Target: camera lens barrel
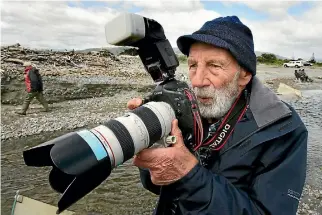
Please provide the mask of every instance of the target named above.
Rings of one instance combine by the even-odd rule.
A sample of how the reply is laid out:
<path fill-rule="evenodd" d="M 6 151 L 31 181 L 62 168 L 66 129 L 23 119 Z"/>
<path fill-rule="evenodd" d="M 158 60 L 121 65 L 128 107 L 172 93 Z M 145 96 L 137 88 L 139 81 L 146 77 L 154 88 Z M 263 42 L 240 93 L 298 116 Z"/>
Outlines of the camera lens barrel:
<path fill-rule="evenodd" d="M 110 171 L 114 168 L 130 159 L 136 154 L 142 150 L 151 146 L 156 142 L 166 136 L 171 132 L 171 124 L 175 117 L 175 113 L 169 104 L 164 102 L 149 102 L 131 111 L 120 117 L 109 120 L 103 124 L 88 130 L 84 129 L 76 132 L 73 132 L 58 138 L 59 142 L 51 151 L 51 157 L 56 166 L 64 172 L 68 174 L 76 175 L 84 172 L 92 168 L 99 163 L 103 162 L 106 163 L 106 168 Z"/>

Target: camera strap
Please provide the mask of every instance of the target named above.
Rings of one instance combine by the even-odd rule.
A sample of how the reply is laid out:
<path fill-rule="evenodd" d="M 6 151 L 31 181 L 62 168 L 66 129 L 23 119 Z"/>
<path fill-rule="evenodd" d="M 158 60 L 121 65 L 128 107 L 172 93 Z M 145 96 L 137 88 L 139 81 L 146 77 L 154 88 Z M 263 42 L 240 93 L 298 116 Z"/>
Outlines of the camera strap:
<path fill-rule="evenodd" d="M 247 90 L 245 90 L 239 95 L 230 109 L 222 121 L 215 134 L 211 135 L 210 139 L 206 138 L 201 144 L 197 145 L 194 149 L 194 151 L 198 150 L 201 147 L 207 146 L 212 150 L 217 151 L 219 150 L 225 145 L 233 131 L 238 121 L 242 118 L 246 111 L 248 107 L 248 100 L 249 94 L 248 96 Z"/>
<path fill-rule="evenodd" d="M 192 148 L 196 147 L 194 146 L 196 145 L 201 145 L 203 140 L 203 126 L 201 117 L 199 111 L 197 103 L 197 100 L 194 94 L 190 90 L 186 89 L 184 91 L 189 100 L 191 104 L 191 108 L 193 116 L 193 133 L 195 140 L 192 144 Z"/>

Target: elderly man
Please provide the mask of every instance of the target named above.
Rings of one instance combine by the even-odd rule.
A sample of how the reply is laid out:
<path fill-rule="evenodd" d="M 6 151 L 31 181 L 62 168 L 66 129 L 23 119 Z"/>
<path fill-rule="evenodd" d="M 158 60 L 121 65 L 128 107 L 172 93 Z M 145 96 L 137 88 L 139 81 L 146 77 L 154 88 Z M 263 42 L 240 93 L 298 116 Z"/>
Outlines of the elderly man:
<path fill-rule="evenodd" d="M 273 92 L 262 84 L 256 76 L 256 57 L 254 51 L 253 37 L 250 29 L 235 16 L 217 18 L 207 22 L 197 31 L 192 34 L 179 37 L 177 41 L 178 47 L 188 57 L 189 75 L 191 84 L 198 99 L 201 114 L 204 119 L 204 125 L 205 131 L 203 145 L 192 154 L 184 144 L 177 120 L 173 121 L 171 134 L 177 136 L 177 141 L 172 147 L 145 149 L 134 158 L 133 163 L 139 167 L 142 184 L 145 188 L 154 193 L 160 195 L 155 214 L 188 214 L 193 215 L 206 214 L 223 215 L 254 214 L 295 215 L 306 177 L 307 147 L 308 131 L 298 115 L 292 107 L 278 98 Z M 142 101 L 139 97 L 128 101 L 128 108 L 132 109 L 140 105 Z M 222 132 L 227 124 L 234 129 L 221 139 L 217 139 L 218 132 Z"/>
<path fill-rule="evenodd" d="M 26 111 L 27 111 L 32 100 L 35 98 L 43 105 L 45 113 L 46 112 L 50 109 L 48 109 L 48 104 L 43 95 L 43 84 L 41 76 L 38 69 L 32 66 L 31 62 L 26 62 L 22 65 L 25 67 L 24 73 L 25 77 L 25 82 L 27 94 L 21 111 L 16 113 L 22 115 L 26 115 Z"/>

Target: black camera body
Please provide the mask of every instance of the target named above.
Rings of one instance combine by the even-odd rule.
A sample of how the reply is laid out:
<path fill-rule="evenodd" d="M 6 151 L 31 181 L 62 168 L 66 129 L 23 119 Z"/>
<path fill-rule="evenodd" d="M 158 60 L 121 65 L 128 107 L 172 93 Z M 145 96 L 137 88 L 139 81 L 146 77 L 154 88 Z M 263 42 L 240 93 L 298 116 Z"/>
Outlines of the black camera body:
<path fill-rule="evenodd" d="M 195 97 L 193 93 L 188 87 L 187 83 L 173 79 L 160 83 L 154 90 L 151 96 L 144 100 L 144 102 L 153 101 L 161 101 L 170 104 L 172 108 L 175 112 L 176 117 L 178 120 L 178 125 L 181 130 L 183 136 L 185 141 L 185 144 L 192 153 L 196 145 L 200 144 L 202 140 L 203 130 L 197 102 Z"/>
<path fill-rule="evenodd" d="M 69 133 L 27 150 L 23 152 L 25 164 L 29 166 L 53 166 L 49 176 L 49 181 L 52 188 L 58 192 L 63 194 L 58 203 L 58 214 L 89 193 L 104 181 L 110 174 L 114 167 L 128 160 L 141 150 L 150 147 L 157 141 L 166 137 L 171 132 L 171 120 L 177 118 L 186 146 L 193 152 L 194 147 L 202 142 L 203 130 L 196 98 L 186 82 L 175 80 L 175 72 L 179 62 L 169 42 L 166 38 L 162 27 L 158 22 L 135 14 L 122 14 L 105 25 L 107 43 L 119 46 L 130 46 L 138 48 L 140 58 L 145 68 L 156 84 L 156 87 L 150 95 L 144 99 L 142 105 L 124 116 L 109 121 L 90 130 Z"/>

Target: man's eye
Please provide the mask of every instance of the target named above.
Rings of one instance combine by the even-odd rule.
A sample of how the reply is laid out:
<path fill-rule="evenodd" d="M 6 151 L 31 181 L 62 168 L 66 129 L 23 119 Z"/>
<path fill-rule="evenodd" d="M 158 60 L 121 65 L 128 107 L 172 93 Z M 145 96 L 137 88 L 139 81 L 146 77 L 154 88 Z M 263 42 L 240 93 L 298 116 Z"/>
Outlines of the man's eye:
<path fill-rule="evenodd" d="M 189 65 L 189 68 L 195 68 L 196 66 L 196 64 L 193 64 Z"/>
<path fill-rule="evenodd" d="M 210 64 L 211 67 L 216 68 L 220 68 L 222 66 L 215 64 Z"/>

